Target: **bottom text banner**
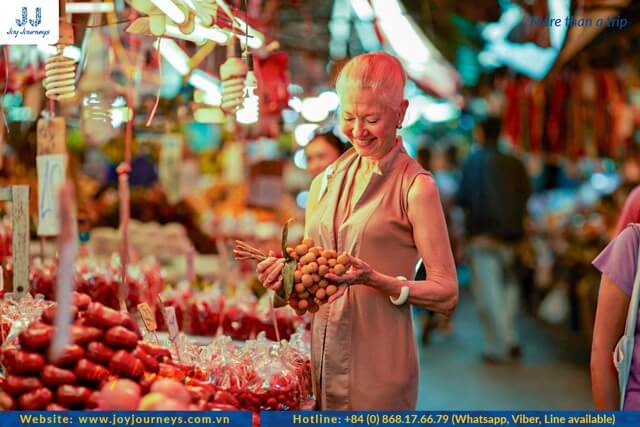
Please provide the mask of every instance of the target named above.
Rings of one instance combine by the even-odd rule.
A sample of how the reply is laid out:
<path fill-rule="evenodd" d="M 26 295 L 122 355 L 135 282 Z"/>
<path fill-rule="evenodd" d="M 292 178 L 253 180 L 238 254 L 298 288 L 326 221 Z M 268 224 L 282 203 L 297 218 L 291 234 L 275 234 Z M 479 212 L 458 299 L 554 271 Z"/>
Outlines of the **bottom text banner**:
<path fill-rule="evenodd" d="M 114 411 L 7 411 L 0 413 L 0 426 L 5 427 L 50 426 L 89 427 L 169 427 L 178 426 L 209 427 L 223 426 L 228 427 L 252 427 L 252 413 L 247 411 Z"/>
<path fill-rule="evenodd" d="M 579 426 L 599 426 L 640 427 L 640 412 L 607 412 L 585 411 L 449 411 L 435 412 L 413 411 L 354 411 L 292 412 L 261 412 L 261 427 L 346 427 L 369 426 L 526 426 L 564 427 Z"/>

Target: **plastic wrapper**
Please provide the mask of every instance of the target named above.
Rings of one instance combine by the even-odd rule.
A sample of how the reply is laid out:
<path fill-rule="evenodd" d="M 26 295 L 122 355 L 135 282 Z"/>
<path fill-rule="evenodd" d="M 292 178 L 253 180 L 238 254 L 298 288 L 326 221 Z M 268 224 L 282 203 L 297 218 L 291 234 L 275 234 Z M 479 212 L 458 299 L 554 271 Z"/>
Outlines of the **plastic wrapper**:
<path fill-rule="evenodd" d="M 12 293 L 6 293 L 0 301 L 0 341 L 3 347 L 10 346 L 18 346 L 18 335 L 25 330 L 32 322 L 40 318 L 43 311 L 52 305 L 53 303 L 44 299 L 42 295 L 32 296 L 27 294 L 21 299 L 16 299 Z"/>
<path fill-rule="evenodd" d="M 247 340 L 255 336 L 260 322 L 257 317 L 256 312 L 256 300 L 254 296 L 247 292 L 239 292 L 234 298 L 226 303 L 222 323 L 224 334 L 232 337 L 237 340 Z"/>
<path fill-rule="evenodd" d="M 248 365 L 250 360 L 253 361 L 253 368 L 246 378 L 246 387 L 239 396 L 239 400 L 245 409 L 257 410 L 298 410 L 301 406 L 301 402 L 307 397 L 303 395 L 302 384 L 295 366 L 289 362 L 287 347 L 279 343 L 267 340 L 262 332 L 256 341 L 247 342 L 239 357 Z"/>
<path fill-rule="evenodd" d="M 90 296 L 93 301 L 100 302 L 112 308 L 119 308 L 118 293 L 118 284 L 120 280 L 120 266 L 118 257 L 114 257 L 108 265 L 98 265 L 90 259 L 81 259 L 76 263 L 75 284 L 77 290 Z M 129 293 L 127 304 L 129 308 L 135 308 L 140 302 L 147 302 L 151 307 L 155 306 L 155 297 L 162 290 L 164 283 L 159 264 L 152 259 L 146 259 L 139 263 L 129 266 L 127 277 L 128 281 Z M 57 272 L 57 262 L 52 260 L 42 261 L 36 260 L 31 267 L 30 272 L 31 295 L 42 294 L 47 299 L 55 299 L 55 287 Z"/>

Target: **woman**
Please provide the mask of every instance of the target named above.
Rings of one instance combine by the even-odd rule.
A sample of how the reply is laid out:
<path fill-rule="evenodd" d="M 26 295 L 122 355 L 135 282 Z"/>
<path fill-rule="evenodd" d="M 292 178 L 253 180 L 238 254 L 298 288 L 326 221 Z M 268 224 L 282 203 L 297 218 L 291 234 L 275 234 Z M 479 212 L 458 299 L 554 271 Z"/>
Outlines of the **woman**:
<path fill-rule="evenodd" d="M 316 133 L 305 148 L 305 152 L 307 165 L 307 169 L 311 176 L 315 177 L 321 173 L 325 168 L 339 158 L 341 154 L 345 151 L 346 146 L 332 131 L 327 132 Z"/>
<path fill-rule="evenodd" d="M 603 250 L 593 263 L 602 274 L 598 298 L 591 353 L 592 393 L 596 409 L 615 410 L 619 409 L 620 398 L 617 372 L 614 365 L 612 356 L 617 343 L 623 334 L 637 267 L 638 249 L 640 242 L 640 224 L 630 224 Z M 632 363 L 626 391 L 624 410 L 640 410 L 640 325 L 636 325 L 635 340 Z"/>
<path fill-rule="evenodd" d="M 419 376 L 418 364 L 409 303 L 449 316 L 457 304 L 458 292 L 456 273 L 442 208 L 434 178 L 409 157 L 396 133 L 401 126 L 408 104 L 403 95 L 406 76 L 398 59 L 384 53 L 370 53 L 353 58 L 342 70 L 336 84 L 341 106 L 341 129 L 354 146 L 312 181 L 306 214 L 305 235 L 323 247 L 350 254 L 351 268 L 345 275 L 330 279 L 345 285 L 313 316 L 311 353 L 315 395 L 321 410 L 410 410 L 415 409 Z M 266 287 L 277 289 L 281 284 L 282 261 L 272 257 L 257 265 L 260 279 Z M 412 277 L 418 257 L 424 259 L 429 280 L 405 281 L 398 277 Z"/>

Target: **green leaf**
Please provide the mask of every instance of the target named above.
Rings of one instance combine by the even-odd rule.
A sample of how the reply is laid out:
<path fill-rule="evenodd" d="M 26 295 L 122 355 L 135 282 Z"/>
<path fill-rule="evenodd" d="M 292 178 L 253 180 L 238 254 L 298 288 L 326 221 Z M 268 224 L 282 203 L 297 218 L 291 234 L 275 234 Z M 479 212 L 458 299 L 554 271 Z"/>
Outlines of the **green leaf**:
<path fill-rule="evenodd" d="M 287 300 L 291 294 L 293 290 L 295 278 L 295 274 L 297 263 L 294 259 L 286 263 L 283 269 L 283 287 L 285 294 Z"/>
<path fill-rule="evenodd" d="M 281 248 L 283 256 L 287 262 L 290 262 L 292 259 L 290 255 L 288 254 L 286 250 L 288 241 L 288 226 L 292 219 L 290 219 L 283 225 L 282 234 Z"/>

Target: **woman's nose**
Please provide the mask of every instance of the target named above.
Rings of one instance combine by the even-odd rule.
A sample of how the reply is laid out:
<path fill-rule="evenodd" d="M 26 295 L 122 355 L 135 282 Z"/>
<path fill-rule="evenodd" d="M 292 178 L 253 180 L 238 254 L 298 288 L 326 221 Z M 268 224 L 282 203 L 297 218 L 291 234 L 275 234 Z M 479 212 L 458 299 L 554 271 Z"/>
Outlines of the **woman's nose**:
<path fill-rule="evenodd" d="M 354 124 L 353 132 L 355 137 L 359 137 L 366 136 L 366 128 L 363 121 L 358 121 L 356 120 Z"/>

